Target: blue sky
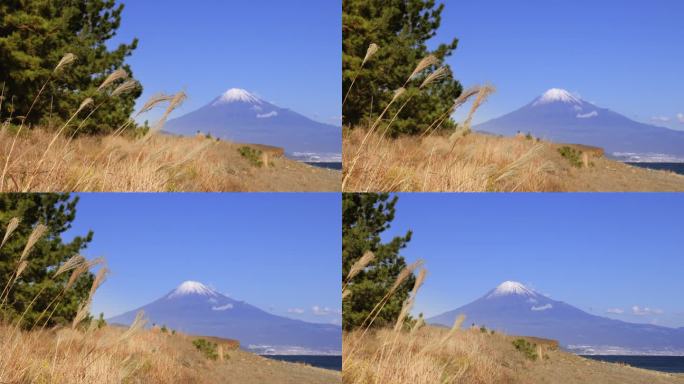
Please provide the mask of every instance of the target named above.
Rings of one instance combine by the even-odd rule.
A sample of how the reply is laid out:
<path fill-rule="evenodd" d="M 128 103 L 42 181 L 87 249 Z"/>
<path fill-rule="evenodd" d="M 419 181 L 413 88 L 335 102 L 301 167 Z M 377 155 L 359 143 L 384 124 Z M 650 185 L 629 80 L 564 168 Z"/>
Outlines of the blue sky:
<path fill-rule="evenodd" d="M 496 0 L 450 0 L 445 2 L 441 28 L 431 43 L 445 42 L 456 36 L 460 39 L 459 46 L 449 61 L 458 79 L 466 86 L 489 82 L 499 89 L 480 110 L 474 122 L 481 122 L 521 107 L 550 88 L 564 88 L 599 106 L 609 108 L 636 120 L 684 130 L 684 77 L 682 73 L 684 30 L 684 2 L 677 0 L 646 1 L 642 0 L 534 0 L 518 1 Z M 670 119 L 665 121 L 653 117 Z"/>
<path fill-rule="evenodd" d="M 184 0 L 119 0 L 125 7 L 119 32 L 110 42 L 110 46 L 129 42 L 136 36 L 140 40 L 138 48 L 128 60 L 136 77 L 144 86 L 144 93 L 139 102 L 140 106 L 150 96 L 159 92 L 173 93 L 184 89 L 190 98 L 173 116 L 178 116 L 201 107 L 230 88 L 243 88 L 278 106 L 291 109 L 321 122 L 339 125 L 341 112 L 341 7 L 340 1 L 299 0 L 293 1 L 263 0 L 243 1 L 203 0 L 190 3 Z M 147 118 L 151 119 L 158 116 L 159 112 L 151 112 Z"/>
<path fill-rule="evenodd" d="M 94 193 L 81 194 L 74 225 L 64 238 L 86 233 L 91 228 L 94 232 L 94 240 L 84 253 L 87 258 L 106 256 L 111 274 L 95 296 L 92 313 L 104 312 L 108 317 L 136 308 L 159 298 L 186 280 L 199 281 L 237 300 L 242 300 L 276 314 L 309 321 L 328 323 L 340 323 L 341 225 L 341 197 L 334 193 L 302 193 L 298 194 L 276 193 L 193 193 L 133 194 Z"/>
<path fill-rule="evenodd" d="M 410 262 L 420 258 L 425 260 L 428 277 L 418 296 L 414 312 L 432 316 L 464 305 L 480 297 L 506 280 L 518 281 L 556 300 L 560 300 L 597 315 L 629 321 L 684 327 L 684 304 L 680 296 L 684 289 L 684 258 L 682 254 L 684 239 L 681 235 L 684 195 L 663 193 L 597 194 L 566 193 L 518 194 L 471 194 L 423 193 L 419 194 L 400 194 L 395 219 L 390 230 L 383 236 L 387 239 L 412 229 L 415 235 L 402 253 Z"/>

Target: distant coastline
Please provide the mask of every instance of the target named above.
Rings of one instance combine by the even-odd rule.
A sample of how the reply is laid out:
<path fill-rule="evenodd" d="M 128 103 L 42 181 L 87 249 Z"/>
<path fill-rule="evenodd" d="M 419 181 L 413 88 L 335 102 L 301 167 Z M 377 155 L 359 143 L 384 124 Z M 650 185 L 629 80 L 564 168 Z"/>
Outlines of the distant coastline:
<path fill-rule="evenodd" d="M 262 356 L 271 359 L 295 363 L 301 363 L 313 366 L 315 367 L 339 371 L 342 371 L 342 355 L 260 355 Z"/>
<path fill-rule="evenodd" d="M 307 164 L 322 168 L 325 168 L 337 170 L 342 170 L 342 162 L 304 162 Z"/>
<path fill-rule="evenodd" d="M 642 168 L 670 171 L 679 174 L 684 175 L 684 162 L 624 162 L 626 164 Z"/>
<path fill-rule="evenodd" d="M 684 356 L 668 356 L 648 355 L 644 356 L 640 355 L 580 355 L 580 356 L 591 359 L 601 361 L 626 364 L 634 367 L 670 373 L 684 373 Z"/>

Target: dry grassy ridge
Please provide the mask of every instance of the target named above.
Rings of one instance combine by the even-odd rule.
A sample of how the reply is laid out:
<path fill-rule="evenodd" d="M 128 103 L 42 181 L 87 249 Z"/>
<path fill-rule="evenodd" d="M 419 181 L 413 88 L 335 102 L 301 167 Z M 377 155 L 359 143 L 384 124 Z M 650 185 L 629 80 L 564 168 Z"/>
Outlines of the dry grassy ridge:
<path fill-rule="evenodd" d="M 324 384 L 341 382 L 341 376 L 339 372 L 311 367 L 306 365 L 276 361 L 239 350 L 224 351 L 224 360 L 210 360 L 193 346 L 191 341 L 197 338 L 177 333 L 173 335 L 152 330 L 138 332 L 121 340 L 126 328 L 112 327 L 83 331 L 66 328 L 50 330 L 17 333 L 13 327 L 0 326 L 0 346 L 4 347 L 0 358 L 0 383 L 226 383 L 243 383 Z"/>
<path fill-rule="evenodd" d="M 8 130 L 0 128 L 0 192 L 28 191 L 33 192 L 64 191 L 144 191 L 148 192 L 191 191 L 340 191 L 341 175 L 339 171 L 319 168 L 285 158 L 280 148 L 255 145 L 247 145 L 262 153 L 255 159 L 238 152 L 245 145 L 201 137 L 179 137 L 162 134 L 152 134 L 145 140 L 122 136 L 70 137 L 61 135 L 50 145 L 56 134 L 39 129 L 24 130 L 18 136 Z"/>
<path fill-rule="evenodd" d="M 367 133 L 364 129 L 347 129 L 343 130 L 343 192 L 383 191 L 394 192 L 431 191 L 436 192 L 526 191 L 530 192 L 585 191 L 684 191 L 684 176 L 669 172 L 638 168 L 604 158 L 602 150 L 584 146 L 552 143 L 522 136 L 514 137 L 503 137 L 473 133 L 455 139 L 437 135 L 422 137 L 403 137 L 396 139 L 380 138 L 380 134 L 371 133 L 361 146 Z M 559 149 L 566 146 L 582 152 L 579 158 L 580 164 L 573 165 L 571 161 L 560 154 Z"/>
<path fill-rule="evenodd" d="M 555 343 L 533 338 L 527 338 L 538 346 L 532 350 L 542 357 L 533 359 L 514 347 L 513 341 L 519 338 L 498 333 L 482 332 L 478 329 L 459 330 L 454 332 L 445 328 L 426 326 L 411 332 L 397 333 L 391 330 L 369 331 L 363 338 L 360 331 L 345 333 L 343 340 L 343 384 L 383 383 L 410 384 L 459 383 L 479 384 L 500 383 L 557 383 L 561 384 L 586 383 L 619 384 L 668 383 L 684 383 L 684 374 L 670 374 L 631 367 L 625 365 L 595 361 L 562 351 L 554 347 Z"/>

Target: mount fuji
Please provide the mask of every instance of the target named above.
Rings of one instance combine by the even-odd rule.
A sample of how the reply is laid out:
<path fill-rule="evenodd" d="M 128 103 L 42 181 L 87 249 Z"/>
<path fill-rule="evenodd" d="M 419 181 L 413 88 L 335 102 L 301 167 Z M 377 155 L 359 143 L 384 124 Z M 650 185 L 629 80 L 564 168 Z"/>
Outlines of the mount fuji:
<path fill-rule="evenodd" d="M 517 282 L 506 281 L 480 298 L 464 306 L 428 319 L 428 323 L 438 325 L 451 326 L 459 314 L 465 314 L 467 324 L 472 323 L 501 331 L 511 335 L 532 336 L 555 339 L 566 349 L 580 354 L 639 355 L 684 355 L 684 330 L 654 325 L 630 323 L 593 315 L 560 301 L 553 300 Z"/>
<path fill-rule="evenodd" d="M 314 121 L 289 109 L 279 107 L 263 100 L 243 89 L 232 88 L 214 99 L 208 104 L 190 113 L 168 121 L 163 129 L 169 133 L 181 135 L 194 135 L 198 132 L 241 143 L 261 144 L 282 147 L 290 158 L 307 161 L 324 161 L 337 162 L 341 161 L 341 128 L 335 126 Z"/>
<path fill-rule="evenodd" d="M 473 127 L 478 131 L 509 136 L 514 135 L 519 132 L 532 134 L 540 138 L 563 143 L 582 144 L 602 147 L 612 157 L 619 160 L 638 162 L 684 162 L 684 131 L 678 131 L 638 122 L 605 108 L 598 107 L 562 89 L 551 89 L 520 109 Z"/>
<path fill-rule="evenodd" d="M 160 299 L 136 309 L 107 320 L 113 324 L 130 325 L 139 310 L 143 310 L 150 323 L 162 324 L 185 333 L 196 335 L 221 337 L 240 340 L 242 348 L 263 354 L 332 355 L 341 354 L 341 326 L 311 323 L 270 314 L 245 302 L 234 300 L 198 282 L 186 281 Z"/>

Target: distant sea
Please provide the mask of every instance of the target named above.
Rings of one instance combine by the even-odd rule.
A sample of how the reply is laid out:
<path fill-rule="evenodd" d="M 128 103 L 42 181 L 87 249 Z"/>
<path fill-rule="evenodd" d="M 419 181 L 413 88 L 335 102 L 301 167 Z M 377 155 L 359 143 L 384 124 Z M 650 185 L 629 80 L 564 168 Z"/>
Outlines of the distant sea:
<path fill-rule="evenodd" d="M 306 164 L 307 164 L 323 168 L 327 168 L 337 170 L 341 170 L 342 168 L 342 163 L 340 162 L 306 162 Z"/>
<path fill-rule="evenodd" d="M 313 355 L 261 355 L 264 357 L 276 360 L 291 362 L 302 363 L 321 368 L 342 371 L 342 356 L 319 355 L 321 356 Z"/>
<path fill-rule="evenodd" d="M 634 367 L 672 373 L 684 373 L 684 356 L 628 356 L 606 355 L 580 355 L 586 358 L 614 363 L 624 363 Z"/>
<path fill-rule="evenodd" d="M 673 172 L 684 175 L 684 163 L 674 163 L 670 162 L 664 163 L 640 162 L 627 162 L 627 164 L 639 167 L 660 170 L 665 170 Z"/>

